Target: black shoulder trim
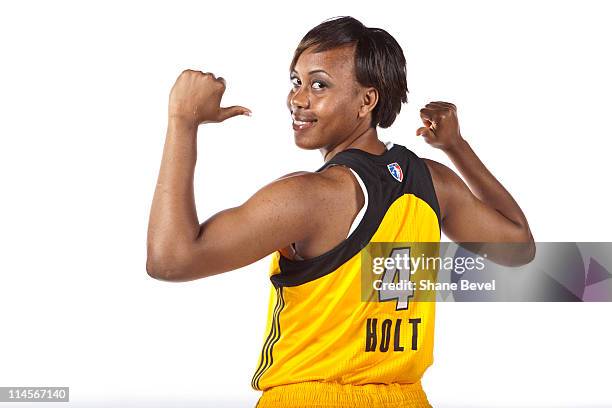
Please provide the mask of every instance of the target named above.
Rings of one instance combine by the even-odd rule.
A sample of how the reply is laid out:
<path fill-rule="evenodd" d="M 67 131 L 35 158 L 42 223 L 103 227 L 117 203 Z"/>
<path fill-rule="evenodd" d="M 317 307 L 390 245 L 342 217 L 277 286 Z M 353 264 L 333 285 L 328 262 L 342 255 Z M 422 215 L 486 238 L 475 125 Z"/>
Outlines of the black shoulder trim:
<path fill-rule="evenodd" d="M 408 149 L 406 149 L 410 158 L 410 169 L 415 177 L 408 177 L 407 184 L 407 192 L 414 194 L 426 202 L 432 209 L 435 213 L 438 222 L 438 226 L 441 234 L 441 219 L 440 208 L 430 171 L 424 160 Z"/>
<path fill-rule="evenodd" d="M 404 194 L 413 194 L 422 199 L 432 207 L 440 223 L 439 207 L 429 172 L 423 160 L 402 145 L 394 144 L 392 148 L 380 156 L 357 149 L 348 149 L 339 153 L 317 170 L 319 172 L 333 165 L 344 165 L 354 170 L 364 182 L 368 195 L 368 206 L 360 223 L 350 236 L 332 249 L 316 257 L 303 260 L 291 260 L 280 254 L 279 261 L 280 273 L 271 276 L 270 278 L 275 287 L 290 286 L 298 286 L 317 279 L 333 272 L 358 253 L 370 242 L 391 205 Z M 395 179 L 388 166 L 396 162 L 401 168 L 403 175 Z"/>
<path fill-rule="evenodd" d="M 364 182 L 368 195 L 368 205 L 360 223 L 348 238 L 340 243 L 334 248 L 316 257 L 303 260 L 291 260 L 279 253 L 279 265 L 281 273 L 271 276 L 270 278 L 275 287 L 286 286 L 298 286 L 326 275 L 337 269 L 367 245 L 377 229 L 389 205 L 387 195 L 381 193 L 381 185 L 380 175 L 377 167 L 373 166 L 361 157 L 352 148 L 339 153 L 317 170 L 319 172 L 333 165 L 344 165 L 354 170 Z"/>

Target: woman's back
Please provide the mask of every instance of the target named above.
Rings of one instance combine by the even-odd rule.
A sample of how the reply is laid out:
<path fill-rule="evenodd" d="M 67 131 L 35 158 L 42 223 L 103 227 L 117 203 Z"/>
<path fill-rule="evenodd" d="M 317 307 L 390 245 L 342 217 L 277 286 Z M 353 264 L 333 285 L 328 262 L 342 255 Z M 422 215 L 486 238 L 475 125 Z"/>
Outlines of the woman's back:
<path fill-rule="evenodd" d="M 380 251 L 390 251 L 399 246 L 391 243 L 440 242 L 439 208 L 430 175 L 424 162 L 404 146 L 396 145 L 380 156 L 351 148 L 342 152 L 316 171 L 321 171 L 333 165 L 344 165 L 355 171 L 367 189 L 366 207 L 363 217 L 348 238 L 326 253 L 304 260 L 291 260 L 279 252 L 273 254 L 270 270 L 271 288 L 267 327 L 263 347 L 252 383 L 253 389 L 264 390 L 288 384 L 310 382 L 329 382 L 339 384 L 417 384 L 426 368 L 432 363 L 434 318 L 434 302 L 413 302 L 405 291 L 406 299 L 394 298 L 382 302 L 371 284 L 372 276 L 371 257 Z"/>

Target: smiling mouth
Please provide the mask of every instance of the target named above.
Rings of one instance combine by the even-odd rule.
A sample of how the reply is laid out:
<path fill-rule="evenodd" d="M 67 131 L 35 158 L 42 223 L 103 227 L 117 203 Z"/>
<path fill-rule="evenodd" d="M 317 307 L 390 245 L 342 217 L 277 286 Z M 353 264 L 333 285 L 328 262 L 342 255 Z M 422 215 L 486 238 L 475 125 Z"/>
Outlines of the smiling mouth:
<path fill-rule="evenodd" d="M 310 121 L 301 121 L 293 119 L 293 129 L 296 131 L 305 130 L 313 127 L 316 122 L 316 120 Z"/>

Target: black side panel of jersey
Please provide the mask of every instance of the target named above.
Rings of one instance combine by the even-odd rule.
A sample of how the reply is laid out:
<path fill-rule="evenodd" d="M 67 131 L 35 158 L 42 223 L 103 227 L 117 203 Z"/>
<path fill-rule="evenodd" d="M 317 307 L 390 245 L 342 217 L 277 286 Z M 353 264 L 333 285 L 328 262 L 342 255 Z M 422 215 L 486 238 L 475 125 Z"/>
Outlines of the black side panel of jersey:
<path fill-rule="evenodd" d="M 333 272 L 363 249 L 370 241 L 392 203 L 404 194 L 413 194 L 427 202 L 435 212 L 438 220 L 440 220 L 439 206 L 427 166 L 418 156 L 403 146 L 396 144 L 382 155 L 376 155 L 357 149 L 348 149 L 339 153 L 317 170 L 319 172 L 333 165 L 344 165 L 354 170 L 364 182 L 368 195 L 368 206 L 360 223 L 350 236 L 328 252 L 313 258 L 302 260 L 292 260 L 280 255 L 279 264 L 281 273 L 271 276 L 271 280 L 275 287 L 288 286 L 297 286 L 314 280 Z M 401 183 L 392 176 L 387 165 L 396 162 L 401 168 L 404 176 Z"/>

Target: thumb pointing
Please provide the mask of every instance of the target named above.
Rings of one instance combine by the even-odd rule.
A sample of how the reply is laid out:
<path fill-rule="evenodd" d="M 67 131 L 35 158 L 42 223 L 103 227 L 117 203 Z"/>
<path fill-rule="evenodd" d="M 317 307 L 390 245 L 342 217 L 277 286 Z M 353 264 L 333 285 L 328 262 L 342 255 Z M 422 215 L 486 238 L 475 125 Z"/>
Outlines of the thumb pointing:
<path fill-rule="evenodd" d="M 431 130 L 427 127 L 421 127 L 417 129 L 416 134 L 418 136 L 422 136 L 424 137 L 431 136 Z"/>
<path fill-rule="evenodd" d="M 232 107 L 227 107 L 221 108 L 220 115 L 220 121 L 223 121 L 230 118 L 238 115 L 242 115 L 251 116 L 251 111 L 247 108 L 240 106 L 230 106 Z"/>

